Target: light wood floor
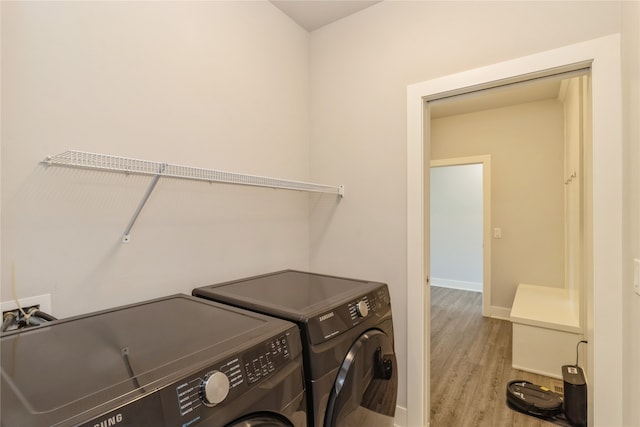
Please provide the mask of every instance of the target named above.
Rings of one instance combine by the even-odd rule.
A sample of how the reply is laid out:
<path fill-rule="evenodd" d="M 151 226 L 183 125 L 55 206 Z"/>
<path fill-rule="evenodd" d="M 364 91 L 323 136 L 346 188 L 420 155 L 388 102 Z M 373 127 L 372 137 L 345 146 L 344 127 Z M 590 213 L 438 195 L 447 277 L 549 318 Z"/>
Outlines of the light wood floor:
<path fill-rule="evenodd" d="M 481 293 L 431 287 L 431 427 L 463 427 L 467 426 L 508 427 L 552 427 L 556 425 L 512 410 L 506 406 L 506 385 L 510 380 L 523 379 L 555 390 L 563 385 L 561 381 L 513 369 L 511 365 L 512 337 L 510 321 L 482 317 Z"/>

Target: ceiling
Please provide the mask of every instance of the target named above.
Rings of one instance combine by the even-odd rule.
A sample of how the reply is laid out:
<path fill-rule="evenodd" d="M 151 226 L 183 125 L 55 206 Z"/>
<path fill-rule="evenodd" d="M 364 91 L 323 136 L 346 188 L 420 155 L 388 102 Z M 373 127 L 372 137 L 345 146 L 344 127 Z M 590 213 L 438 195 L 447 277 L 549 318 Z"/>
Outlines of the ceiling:
<path fill-rule="evenodd" d="M 454 96 L 444 99 L 430 102 L 430 109 L 431 118 L 437 118 L 480 111 L 547 99 L 559 99 L 562 85 L 562 78 L 545 78 Z M 382 1 L 350 0 L 268 0 L 275 6 L 308 32 L 312 32 L 317 29 L 367 8 Z"/>
<path fill-rule="evenodd" d="M 270 2 L 306 30 L 310 32 L 371 6 L 382 1 L 346 0 L 270 0 Z"/>
<path fill-rule="evenodd" d="M 431 118 L 440 118 L 459 114 L 463 114 L 520 104 L 548 99 L 560 99 L 563 78 L 546 78 L 508 85 L 450 97 L 429 102 Z"/>

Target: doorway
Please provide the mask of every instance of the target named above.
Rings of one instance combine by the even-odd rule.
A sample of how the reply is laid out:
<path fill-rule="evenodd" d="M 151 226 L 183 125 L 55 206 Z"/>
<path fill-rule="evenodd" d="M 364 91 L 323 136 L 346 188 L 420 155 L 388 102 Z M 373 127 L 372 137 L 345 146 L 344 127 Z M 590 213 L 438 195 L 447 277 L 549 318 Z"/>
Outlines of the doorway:
<path fill-rule="evenodd" d="M 431 171 L 438 170 L 443 181 L 442 186 L 435 182 L 430 182 L 432 191 L 441 191 L 440 198 L 451 191 L 450 183 L 452 178 L 460 185 L 454 192 L 453 198 L 439 199 L 442 203 L 447 203 L 446 211 L 434 212 L 437 207 L 430 204 L 431 214 L 431 229 L 438 228 L 440 235 L 431 235 L 430 246 L 440 245 L 441 249 L 436 253 L 431 253 L 430 267 L 431 271 L 431 284 L 482 292 L 482 315 L 491 317 L 491 155 L 474 156 L 435 160 L 430 161 Z M 438 196 L 432 193 L 432 201 Z M 445 234 L 457 234 L 454 238 Z M 433 214 L 440 215 L 434 219 Z M 460 269 L 460 265 L 466 266 Z"/>
<path fill-rule="evenodd" d="M 497 104 L 492 90 L 478 92 L 471 100 L 479 106 L 471 111 L 464 101 L 451 98 L 446 104 L 461 102 L 455 109 L 449 105 L 431 106 L 430 135 L 430 222 L 424 225 L 429 228 L 431 289 L 430 337 L 432 344 L 430 352 L 431 422 L 438 425 L 459 424 L 475 414 L 486 418 L 476 420 L 479 425 L 498 425 L 508 411 L 501 400 L 497 402 L 492 396 L 501 395 L 508 379 L 523 378 L 521 374 L 512 369 L 510 307 L 518 283 L 531 283 L 547 286 L 564 287 L 564 209 L 563 196 L 566 186 L 563 182 L 566 101 L 564 86 L 581 77 L 568 77 L 562 75 L 497 89 L 504 100 Z M 444 244 L 438 238 L 442 233 L 438 219 L 442 214 L 434 204 L 443 203 L 439 198 L 438 187 L 442 185 L 448 198 L 464 193 L 464 210 L 446 212 L 445 224 L 458 218 L 466 219 L 473 209 L 469 202 L 475 197 L 467 191 L 474 186 L 473 182 L 458 183 L 459 179 L 453 172 L 441 177 L 443 170 L 470 167 L 475 165 L 434 167 L 434 162 L 455 163 L 449 160 L 435 161 L 448 155 L 475 152 L 490 153 L 495 162 L 492 172 L 493 198 L 494 222 L 487 223 L 486 241 L 494 244 L 492 279 L 486 280 L 488 290 L 493 292 L 493 298 L 485 300 L 484 318 L 478 317 L 482 300 L 474 295 L 475 306 L 462 303 L 472 297 L 468 292 L 454 292 L 438 288 L 440 275 L 438 261 L 444 247 L 455 242 L 458 231 L 470 236 L 475 232 L 457 223 Z M 484 384 L 486 393 L 478 404 L 488 412 L 484 413 L 477 407 L 457 410 L 454 418 L 450 409 L 469 399 L 463 388 L 458 394 L 449 394 L 444 386 L 456 376 L 456 367 L 468 366 L 466 379 L 469 384 Z M 457 318 L 462 323 L 456 328 L 465 332 L 459 336 L 447 333 Z M 531 381 L 551 387 L 548 378 L 525 377 Z M 449 252 L 460 258 L 465 252 L 464 246 Z M 444 312 L 452 319 L 448 322 L 442 322 Z M 445 107 L 451 112 L 445 115 L 438 111 Z M 464 259 L 459 259 L 460 270 L 464 269 Z M 466 345 L 458 346 L 463 337 Z M 442 357 L 445 347 L 449 356 Z M 450 307 L 442 305 L 454 301 Z"/>
<path fill-rule="evenodd" d="M 413 373 L 407 378 L 407 425 L 412 426 L 425 426 L 429 424 L 430 407 L 429 394 L 429 337 L 425 332 L 429 329 L 429 294 L 428 290 L 429 248 L 425 236 L 424 224 L 428 217 L 429 200 L 424 195 L 430 179 L 423 166 L 430 163 L 429 141 L 423 137 L 429 134 L 429 110 L 428 101 L 479 90 L 586 68 L 592 70 L 591 89 L 593 104 L 593 134 L 585 147 L 584 192 L 585 196 L 584 277 L 588 323 L 588 358 L 587 375 L 592 385 L 589 394 L 589 418 L 596 424 L 621 422 L 622 374 L 619 361 L 622 357 L 621 314 L 621 217 L 622 194 L 621 181 L 622 138 L 618 119 L 621 113 L 619 34 L 598 39 L 408 86 L 407 127 L 407 205 L 408 371 Z"/>

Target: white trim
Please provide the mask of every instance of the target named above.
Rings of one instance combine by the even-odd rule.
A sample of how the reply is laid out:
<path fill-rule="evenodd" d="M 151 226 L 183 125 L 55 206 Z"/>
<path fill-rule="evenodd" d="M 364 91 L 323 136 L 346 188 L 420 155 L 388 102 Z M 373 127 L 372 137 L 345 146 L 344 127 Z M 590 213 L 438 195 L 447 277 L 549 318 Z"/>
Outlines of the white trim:
<path fill-rule="evenodd" d="M 622 212 L 622 166 L 620 43 L 619 33 L 609 36 L 407 86 L 407 322 L 407 371 L 411 373 L 407 379 L 407 423 L 412 427 L 428 425 L 430 412 L 429 391 L 429 294 L 426 290 L 428 243 L 425 247 L 425 180 L 424 165 L 429 164 L 428 141 L 423 137 L 429 135 L 429 112 L 424 102 L 455 93 L 462 93 L 564 71 L 571 71 L 591 65 L 592 81 L 593 121 L 592 172 L 589 196 L 593 212 L 591 228 L 585 223 L 585 231 L 591 239 L 585 252 L 592 251 L 592 262 L 585 278 L 585 286 L 592 295 L 589 299 L 592 326 L 588 332 L 589 372 L 589 417 L 591 425 L 622 425 L 622 294 L 621 290 Z"/>
<path fill-rule="evenodd" d="M 502 320 L 510 321 L 511 310 L 508 308 L 501 307 L 495 306 L 491 306 L 491 318 Z"/>
<path fill-rule="evenodd" d="M 516 365 L 518 364 L 513 364 L 511 368 L 540 375 L 548 377 L 563 380 L 562 376 L 554 372 L 546 371 L 535 369 L 529 368 L 531 367 Z"/>
<path fill-rule="evenodd" d="M 427 358 L 429 346 L 429 324 L 427 320 L 429 311 L 429 292 L 425 292 L 427 285 L 425 267 L 429 257 L 428 251 L 425 251 L 424 226 L 425 222 L 425 208 L 424 203 L 429 201 L 425 196 L 423 167 L 429 160 L 429 150 L 424 150 L 423 131 L 428 134 L 424 127 L 429 127 L 429 121 L 424 118 L 422 90 L 412 85 L 407 88 L 407 117 L 408 121 L 407 136 L 407 297 L 407 372 L 411 373 L 407 377 L 407 425 L 413 427 L 428 425 L 430 420 L 429 387 L 429 358 Z"/>
<path fill-rule="evenodd" d="M 407 427 L 407 412 L 406 408 L 400 406 L 396 406 L 396 408 L 394 420 L 394 426 L 397 427 Z"/>
<path fill-rule="evenodd" d="M 461 290 L 476 292 L 482 293 L 482 289 L 483 285 L 481 282 L 472 282 L 441 278 L 432 277 L 430 282 L 430 286 Z"/>

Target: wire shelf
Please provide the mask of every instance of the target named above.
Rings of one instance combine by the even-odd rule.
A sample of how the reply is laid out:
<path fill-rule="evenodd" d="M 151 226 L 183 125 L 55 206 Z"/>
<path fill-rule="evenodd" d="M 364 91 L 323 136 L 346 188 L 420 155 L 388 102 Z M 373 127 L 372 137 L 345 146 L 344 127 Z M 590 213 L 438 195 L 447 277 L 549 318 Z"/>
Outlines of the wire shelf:
<path fill-rule="evenodd" d="M 51 165 L 137 174 L 150 175 L 157 175 L 176 178 L 232 184 L 254 186 L 302 191 L 334 194 L 344 196 L 344 187 L 258 176 L 201 168 L 144 160 L 87 152 L 70 150 L 60 154 L 46 158 L 45 163 Z"/>
<path fill-rule="evenodd" d="M 43 161 L 48 165 L 146 175 L 152 175 L 153 179 L 122 235 L 122 243 L 130 242 L 130 232 L 139 215 L 161 177 L 168 177 L 201 181 L 253 186 L 321 193 L 329 193 L 344 197 L 344 187 L 273 178 L 178 165 L 88 152 L 70 150 L 57 155 L 48 157 Z"/>

